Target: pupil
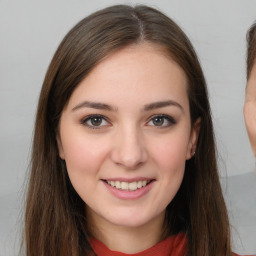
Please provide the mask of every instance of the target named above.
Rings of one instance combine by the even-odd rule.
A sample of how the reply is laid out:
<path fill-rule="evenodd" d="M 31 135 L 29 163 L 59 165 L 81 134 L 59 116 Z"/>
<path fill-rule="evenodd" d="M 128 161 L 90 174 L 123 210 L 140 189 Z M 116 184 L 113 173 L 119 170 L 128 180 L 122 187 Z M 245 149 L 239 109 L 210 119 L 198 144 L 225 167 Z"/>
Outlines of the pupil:
<path fill-rule="evenodd" d="M 97 126 L 99 126 L 101 124 L 102 120 L 102 118 L 100 117 L 93 117 L 91 120 L 92 125 Z"/>
<path fill-rule="evenodd" d="M 159 126 L 161 126 L 163 123 L 163 118 L 161 117 L 156 117 L 156 119 L 155 117 L 153 121 L 154 125 Z"/>

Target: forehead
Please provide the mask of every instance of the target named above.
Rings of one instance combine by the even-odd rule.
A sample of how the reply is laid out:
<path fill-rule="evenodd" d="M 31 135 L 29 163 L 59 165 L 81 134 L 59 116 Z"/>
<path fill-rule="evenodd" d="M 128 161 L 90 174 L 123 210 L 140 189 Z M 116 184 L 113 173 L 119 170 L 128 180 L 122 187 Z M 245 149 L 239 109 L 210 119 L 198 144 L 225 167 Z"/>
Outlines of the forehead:
<path fill-rule="evenodd" d="M 85 77 L 72 94 L 70 101 L 77 101 L 82 100 L 82 97 L 87 97 L 98 101 L 103 99 L 107 101 L 114 101 L 118 102 L 118 98 L 122 101 L 128 101 L 133 98 L 139 102 L 146 103 L 150 101 L 166 100 L 166 97 L 172 96 L 178 98 L 176 99 L 187 97 L 187 77 L 182 69 L 170 56 L 162 47 L 149 43 L 145 43 L 141 44 L 135 44 L 117 51 L 107 57 L 94 67 L 90 73 Z"/>

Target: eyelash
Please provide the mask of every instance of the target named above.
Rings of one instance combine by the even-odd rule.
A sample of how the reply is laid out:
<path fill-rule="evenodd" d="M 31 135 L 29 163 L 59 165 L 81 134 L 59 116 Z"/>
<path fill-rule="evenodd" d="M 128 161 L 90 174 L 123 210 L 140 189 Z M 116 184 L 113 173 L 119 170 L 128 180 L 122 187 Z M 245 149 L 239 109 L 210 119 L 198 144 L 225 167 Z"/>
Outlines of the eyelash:
<path fill-rule="evenodd" d="M 90 115 L 81 120 L 81 124 L 82 124 L 91 129 L 101 129 L 101 128 L 109 125 L 101 125 L 101 124 L 98 126 L 91 124 L 86 123 L 90 121 L 91 123 L 93 119 L 94 118 L 98 118 L 105 122 L 109 123 L 109 122 L 106 117 L 105 117 L 101 115 L 95 114 L 97 115 Z"/>
<path fill-rule="evenodd" d="M 157 128 L 162 128 L 169 127 L 176 124 L 176 122 L 174 118 L 168 115 L 162 114 L 156 114 L 158 115 L 151 116 L 147 122 L 147 126 L 153 126 Z M 106 124 L 102 125 L 102 122 L 105 122 L 109 123 L 108 119 L 104 116 L 96 114 L 94 115 L 90 115 L 81 120 L 81 124 L 82 124 L 91 129 L 101 129 L 110 125 Z M 148 124 L 151 122 L 154 122 L 157 118 L 165 120 L 163 121 L 168 123 L 164 125 L 160 125 L 160 126 L 152 124 L 153 125 Z M 102 121 L 99 126 L 95 125 L 92 124 L 93 117 L 94 118 L 102 119 L 100 120 Z M 87 124 L 89 123 L 87 122 L 91 122 L 91 124 Z"/>
<path fill-rule="evenodd" d="M 151 116 L 148 122 L 147 123 L 147 124 L 154 121 L 154 119 L 161 118 L 159 119 L 164 119 L 164 122 L 167 122 L 167 124 L 159 126 L 155 125 L 151 125 L 156 127 L 159 128 L 164 128 L 169 127 L 176 124 L 177 123 L 174 118 L 168 115 L 164 114 L 156 114 L 158 115 Z"/>

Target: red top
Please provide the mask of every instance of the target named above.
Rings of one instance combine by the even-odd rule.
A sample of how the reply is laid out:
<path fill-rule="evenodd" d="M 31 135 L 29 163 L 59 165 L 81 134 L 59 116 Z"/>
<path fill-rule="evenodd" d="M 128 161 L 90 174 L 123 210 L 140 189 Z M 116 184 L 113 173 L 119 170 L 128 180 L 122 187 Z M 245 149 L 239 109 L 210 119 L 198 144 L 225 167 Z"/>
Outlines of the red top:
<path fill-rule="evenodd" d="M 97 256 L 184 256 L 186 255 L 187 247 L 187 243 L 186 234 L 182 233 L 180 233 L 177 235 L 168 237 L 168 238 L 160 242 L 154 246 L 141 252 L 133 254 L 128 254 L 116 251 L 111 251 L 108 247 L 98 240 L 94 238 L 91 241 L 91 245 L 93 249 Z M 236 256 L 240 255 L 234 254 L 232 255 Z"/>
<path fill-rule="evenodd" d="M 141 252 L 134 254 L 128 254 L 116 251 L 112 251 L 101 242 L 96 239 L 92 239 L 91 241 L 91 245 L 97 256 L 182 256 L 186 254 L 187 245 L 186 234 L 181 233 L 175 236 L 171 236 L 152 247 Z"/>

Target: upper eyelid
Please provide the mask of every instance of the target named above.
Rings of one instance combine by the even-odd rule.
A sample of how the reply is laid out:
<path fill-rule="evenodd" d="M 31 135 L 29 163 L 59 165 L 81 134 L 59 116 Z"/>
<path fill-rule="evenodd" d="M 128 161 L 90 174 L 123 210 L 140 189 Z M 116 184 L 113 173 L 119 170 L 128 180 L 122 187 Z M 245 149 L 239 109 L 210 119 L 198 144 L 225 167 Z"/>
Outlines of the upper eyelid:
<path fill-rule="evenodd" d="M 108 122 L 109 123 L 110 123 L 109 119 L 103 115 L 99 114 L 92 114 L 88 115 L 82 118 L 80 122 L 83 123 L 84 123 L 94 117 L 99 117 Z"/>
<path fill-rule="evenodd" d="M 87 115 L 80 119 L 84 120 L 89 119 L 95 117 L 99 117 L 107 120 L 108 118 L 105 116 L 101 114 L 91 114 Z"/>
<path fill-rule="evenodd" d="M 160 117 L 168 119 L 171 119 L 176 122 L 176 120 L 173 116 L 166 114 L 155 114 L 151 116 L 148 118 L 148 122 L 149 121 L 156 117 Z"/>
<path fill-rule="evenodd" d="M 151 116 L 146 123 L 147 126 L 153 126 L 159 128 L 167 128 L 176 124 L 177 123 L 176 119 L 169 115 L 163 114 L 158 114 Z M 166 119 L 166 120 L 168 123 L 167 125 L 159 126 L 151 125 L 148 123 L 153 122 L 153 119 L 157 117 L 160 117 Z"/>

